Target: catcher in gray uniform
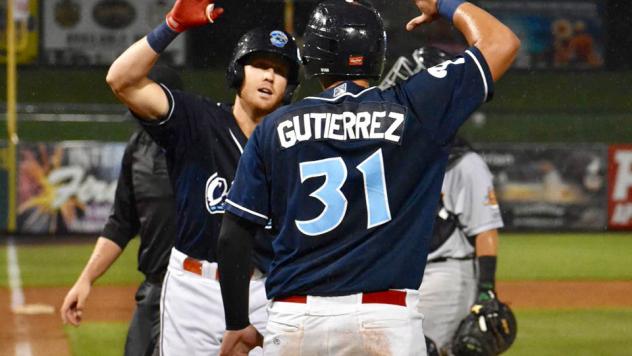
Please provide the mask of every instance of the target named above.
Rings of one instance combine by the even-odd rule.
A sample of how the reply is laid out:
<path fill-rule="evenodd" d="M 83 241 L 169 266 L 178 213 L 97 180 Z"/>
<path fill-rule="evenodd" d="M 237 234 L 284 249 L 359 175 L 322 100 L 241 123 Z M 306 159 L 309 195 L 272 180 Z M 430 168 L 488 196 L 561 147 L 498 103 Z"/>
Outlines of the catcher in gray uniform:
<path fill-rule="evenodd" d="M 420 290 L 420 300 L 419 309 L 424 315 L 424 330 L 427 336 L 435 342 L 442 353 L 446 353 L 461 321 L 469 315 L 472 304 L 486 302 L 496 298 L 494 293 L 498 234 L 497 229 L 502 227 L 503 223 L 492 183 L 493 177 L 484 161 L 463 141 L 457 138 L 451 153 L 442 188 L 442 195 L 433 231 L 431 249 Z"/>
<path fill-rule="evenodd" d="M 419 309 L 424 315 L 424 331 L 428 343 L 435 343 L 429 349 L 436 347 L 441 355 L 451 354 L 452 344 L 460 324 L 470 313 L 473 305 L 492 301 L 497 302 L 494 290 L 498 239 L 498 229 L 504 226 L 493 187 L 493 177 L 484 161 L 466 142 L 457 136 L 452 148 L 445 175 L 427 263 L 420 289 L 420 300 Z M 422 47 L 412 52 L 412 61 L 406 57 L 400 57 L 379 86 L 384 89 L 412 75 L 449 59 L 449 54 L 432 47 Z M 487 354 L 474 352 L 473 354 Z"/>

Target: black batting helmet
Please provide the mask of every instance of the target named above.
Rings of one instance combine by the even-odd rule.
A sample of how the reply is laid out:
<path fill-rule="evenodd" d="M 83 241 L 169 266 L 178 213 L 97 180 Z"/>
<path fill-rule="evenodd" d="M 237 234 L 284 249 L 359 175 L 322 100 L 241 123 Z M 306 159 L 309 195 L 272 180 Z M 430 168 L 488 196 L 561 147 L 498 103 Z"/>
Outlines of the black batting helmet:
<path fill-rule="evenodd" d="M 269 53 L 278 55 L 284 58 L 289 64 L 288 78 L 288 83 L 285 100 L 291 100 L 292 95 L 299 83 L 299 72 L 300 60 L 297 46 L 294 37 L 281 29 L 260 27 L 251 30 L 244 34 L 239 40 L 235 48 L 227 70 L 227 81 L 229 86 L 236 89 L 240 88 L 244 78 L 244 66 L 248 57 L 256 53 Z"/>
<path fill-rule="evenodd" d="M 378 79 L 382 73 L 386 50 L 386 36 L 382 19 L 378 11 L 367 1 L 341 0 L 330 0 L 319 3 L 312 13 L 304 34 L 303 62 L 307 77 L 318 76 L 328 76 L 352 78 L 371 78 Z"/>

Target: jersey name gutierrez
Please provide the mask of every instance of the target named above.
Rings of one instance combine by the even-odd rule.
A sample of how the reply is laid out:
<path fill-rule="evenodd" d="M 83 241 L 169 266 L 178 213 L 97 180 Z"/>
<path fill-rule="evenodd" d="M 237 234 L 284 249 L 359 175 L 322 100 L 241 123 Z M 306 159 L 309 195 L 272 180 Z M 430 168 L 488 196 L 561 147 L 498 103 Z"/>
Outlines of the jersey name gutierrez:
<path fill-rule="evenodd" d="M 399 144 L 403 134 L 406 112 L 406 108 L 397 104 L 385 103 L 346 103 L 342 107 L 327 104 L 309 107 L 305 107 L 300 110 L 286 114 L 282 119 L 278 121 L 276 129 L 280 144 L 283 149 L 289 148 L 300 142 L 308 141 L 327 140 L 345 141 L 374 139 Z"/>

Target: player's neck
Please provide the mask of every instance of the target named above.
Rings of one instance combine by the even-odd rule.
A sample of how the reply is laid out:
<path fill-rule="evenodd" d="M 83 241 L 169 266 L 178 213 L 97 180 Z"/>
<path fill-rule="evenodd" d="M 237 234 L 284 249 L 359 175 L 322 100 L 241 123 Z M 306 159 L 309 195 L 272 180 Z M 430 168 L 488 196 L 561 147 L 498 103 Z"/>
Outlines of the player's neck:
<path fill-rule="evenodd" d="M 245 103 L 240 97 L 239 95 L 236 95 L 232 112 L 236 120 L 239 127 L 248 139 L 256 127 L 257 124 L 261 122 L 265 114 L 261 113 Z"/>
<path fill-rule="evenodd" d="M 321 84 L 324 89 L 327 90 L 337 86 L 347 80 L 339 80 L 322 78 L 321 80 Z M 359 86 L 364 88 L 368 88 L 369 86 L 369 81 L 366 79 L 356 79 L 354 80 L 350 80 L 354 83 Z"/>

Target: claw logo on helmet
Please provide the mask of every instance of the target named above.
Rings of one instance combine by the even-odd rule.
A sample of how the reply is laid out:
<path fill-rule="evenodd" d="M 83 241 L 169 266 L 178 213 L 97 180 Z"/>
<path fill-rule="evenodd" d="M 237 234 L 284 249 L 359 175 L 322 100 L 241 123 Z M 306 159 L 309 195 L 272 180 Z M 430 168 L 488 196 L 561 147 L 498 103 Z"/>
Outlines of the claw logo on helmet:
<path fill-rule="evenodd" d="M 286 34 L 281 31 L 275 30 L 270 33 L 270 42 L 275 46 L 279 48 L 283 48 L 288 42 L 288 38 Z"/>

